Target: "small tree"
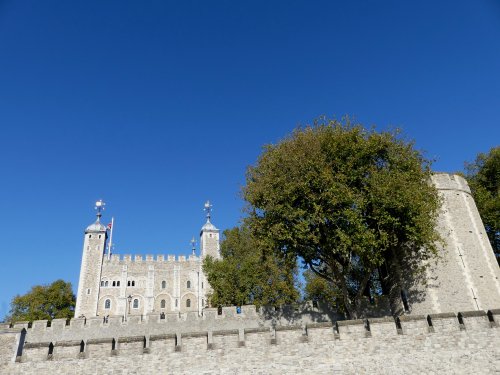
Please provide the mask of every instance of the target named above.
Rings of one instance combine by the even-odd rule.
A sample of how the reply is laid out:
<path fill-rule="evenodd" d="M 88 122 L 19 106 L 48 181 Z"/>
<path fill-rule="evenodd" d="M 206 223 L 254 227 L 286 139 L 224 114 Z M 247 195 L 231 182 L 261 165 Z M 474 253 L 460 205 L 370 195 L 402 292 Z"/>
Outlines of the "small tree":
<path fill-rule="evenodd" d="M 473 163 L 466 163 L 466 176 L 474 198 L 485 227 L 490 242 L 500 265 L 500 147 L 494 147 L 487 153 L 479 153 Z"/>
<path fill-rule="evenodd" d="M 204 262 L 203 267 L 213 291 L 209 298 L 212 306 L 224 306 L 249 304 L 278 306 L 282 304 L 294 302 L 298 299 L 298 292 L 295 286 L 296 263 L 294 259 L 270 252 L 264 252 L 252 236 L 247 227 L 244 224 L 241 228 L 237 227 L 224 231 L 224 237 L 221 243 L 222 260 L 216 260 L 211 257 L 207 257 Z"/>
<path fill-rule="evenodd" d="M 414 149 L 413 143 L 401 139 L 397 133 L 377 132 L 365 129 L 359 125 L 333 120 L 326 123 L 299 129 L 276 145 L 266 146 L 256 165 L 248 169 L 244 196 L 249 205 L 251 230 L 255 236 L 268 244 L 267 248 L 273 249 L 283 254 L 300 257 L 313 272 L 338 288 L 341 294 L 340 300 L 348 316 L 355 319 L 361 312 L 361 299 L 377 276 L 377 269 L 386 262 L 396 259 L 405 266 L 405 275 L 420 272 L 426 260 L 436 255 L 439 236 L 435 228 L 440 202 L 437 191 L 430 181 L 430 162 Z"/>
<path fill-rule="evenodd" d="M 320 301 L 328 305 L 329 307 L 334 308 L 342 312 L 342 304 L 339 305 L 338 301 L 342 299 L 342 294 L 337 286 L 324 278 L 319 276 L 311 270 L 309 269 L 303 273 L 305 282 L 304 289 L 304 300 Z"/>
<path fill-rule="evenodd" d="M 76 299 L 73 293 L 71 283 L 61 280 L 57 280 L 49 285 L 37 285 L 32 287 L 31 291 L 22 296 L 20 295 L 15 296 L 12 301 L 9 315 L 5 319 L 5 321 L 13 322 L 20 321 L 49 320 L 57 318 L 73 318 Z"/>

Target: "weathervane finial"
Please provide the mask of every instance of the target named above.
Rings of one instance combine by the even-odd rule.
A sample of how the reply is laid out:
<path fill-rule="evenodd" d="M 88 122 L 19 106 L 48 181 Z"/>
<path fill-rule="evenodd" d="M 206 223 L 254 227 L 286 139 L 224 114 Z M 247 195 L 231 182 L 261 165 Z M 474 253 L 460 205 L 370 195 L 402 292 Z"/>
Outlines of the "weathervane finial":
<path fill-rule="evenodd" d="M 212 205 L 211 205 L 209 200 L 207 200 L 204 205 L 204 209 L 207 213 L 206 215 L 208 223 L 210 221 L 211 215 Z"/>
<path fill-rule="evenodd" d="M 102 217 L 102 211 L 104 210 L 105 202 L 101 199 L 97 201 L 96 200 L 95 207 L 96 211 L 97 210 L 97 219 L 99 222 L 101 215 Z"/>
<path fill-rule="evenodd" d="M 195 255 L 196 248 L 195 247 L 196 241 L 194 237 L 194 235 L 190 242 L 192 246 L 192 255 Z"/>

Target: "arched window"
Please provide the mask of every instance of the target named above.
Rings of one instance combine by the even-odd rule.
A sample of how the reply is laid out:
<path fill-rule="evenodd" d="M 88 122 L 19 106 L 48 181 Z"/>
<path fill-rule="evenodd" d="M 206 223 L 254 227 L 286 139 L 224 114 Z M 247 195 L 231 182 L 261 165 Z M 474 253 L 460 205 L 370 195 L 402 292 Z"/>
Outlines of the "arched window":
<path fill-rule="evenodd" d="M 188 279 L 187 283 L 187 287 L 188 289 L 191 288 L 191 283 Z"/>
<path fill-rule="evenodd" d="M 161 308 L 165 308 L 166 304 L 166 301 L 165 300 L 161 300 Z"/>
<path fill-rule="evenodd" d="M 48 356 L 52 356 L 53 355 L 54 347 L 53 343 L 52 342 L 49 344 L 48 355 Z"/>
<path fill-rule="evenodd" d="M 130 279 L 127 283 L 128 284 L 126 285 L 130 287 L 131 285 Z"/>
<path fill-rule="evenodd" d="M 135 286 L 135 281 L 132 281 L 132 286 Z"/>
<path fill-rule="evenodd" d="M 104 285 L 104 281 L 101 281 L 101 287 L 105 286 Z"/>
<path fill-rule="evenodd" d="M 105 309 L 110 309 L 111 305 L 111 303 L 110 299 L 106 299 L 105 304 Z"/>
<path fill-rule="evenodd" d="M 116 282 L 114 280 L 112 283 L 113 288 L 114 287 L 116 286 Z"/>
<path fill-rule="evenodd" d="M 133 304 L 133 308 L 137 309 L 139 306 L 139 301 L 138 299 L 134 299 Z"/>
<path fill-rule="evenodd" d="M 120 285 L 120 281 L 117 281 L 117 282 L 116 286 L 119 287 Z"/>
<path fill-rule="evenodd" d="M 188 299 L 186 301 L 186 307 L 189 307 L 187 308 L 191 307 L 191 301 L 192 300 Z"/>
<path fill-rule="evenodd" d="M 204 287 L 204 283 L 202 281 L 201 286 L 202 290 Z"/>
<path fill-rule="evenodd" d="M 92 236 L 93 235 L 89 235 L 89 240 Z"/>
<path fill-rule="evenodd" d="M 105 287 L 109 286 L 108 285 L 108 281 L 105 281 Z"/>
<path fill-rule="evenodd" d="M 166 287 L 166 281 L 162 281 L 161 285 L 162 289 L 165 289 Z"/>

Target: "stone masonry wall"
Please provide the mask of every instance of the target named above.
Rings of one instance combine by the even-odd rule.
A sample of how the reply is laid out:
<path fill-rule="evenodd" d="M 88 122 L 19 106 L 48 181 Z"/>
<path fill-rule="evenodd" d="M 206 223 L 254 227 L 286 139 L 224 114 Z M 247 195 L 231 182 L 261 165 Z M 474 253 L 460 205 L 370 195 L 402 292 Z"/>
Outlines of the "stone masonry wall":
<path fill-rule="evenodd" d="M 438 229 L 446 243 L 440 250 L 440 258 L 436 265 L 433 261 L 426 276 L 428 285 L 413 288 L 412 292 L 416 297 L 410 296 L 411 314 L 420 314 L 434 312 L 481 310 L 491 306 L 500 306 L 500 271 L 477 209 L 466 181 L 463 177 L 444 173 L 435 173 L 431 179 L 437 188 L 443 201 L 443 206 L 438 222 Z"/>
<path fill-rule="evenodd" d="M 111 337 L 96 339 L 56 341 L 52 355 L 48 355 L 48 342 L 33 342 L 33 338 L 44 340 L 44 335 L 35 335 L 33 331 L 44 327 L 18 328 L 18 332 L 5 328 L 0 334 L 0 374 L 90 374 L 152 374 L 169 373 L 242 374 L 259 373 L 264 374 L 301 373 L 329 374 L 333 373 L 354 374 L 374 373 L 397 374 L 431 373 L 462 374 L 478 373 L 491 374 L 500 372 L 500 310 L 492 310 L 487 314 L 482 311 L 401 317 L 397 322 L 391 317 L 363 320 L 330 322 L 309 314 L 303 319 L 278 318 L 252 328 L 247 325 L 249 321 L 262 323 L 262 318 L 248 316 L 240 319 L 236 316 L 226 316 L 215 326 L 205 326 L 206 330 L 172 333 L 144 331 L 141 335 L 122 337 Z M 19 330 L 27 331 L 23 352 L 15 363 L 15 339 L 6 340 L 19 334 Z M 86 330 L 84 325 L 67 330 Z M 180 326 L 176 323 L 171 325 L 174 331 Z M 133 332 L 122 327 L 121 333 Z M 129 323 L 141 327 L 141 322 Z"/>

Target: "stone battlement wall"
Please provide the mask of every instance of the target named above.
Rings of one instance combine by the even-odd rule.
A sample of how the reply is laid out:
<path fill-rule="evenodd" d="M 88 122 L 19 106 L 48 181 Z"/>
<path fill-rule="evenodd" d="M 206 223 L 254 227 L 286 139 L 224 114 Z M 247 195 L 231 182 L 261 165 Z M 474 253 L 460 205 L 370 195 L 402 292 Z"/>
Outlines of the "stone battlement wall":
<path fill-rule="evenodd" d="M 46 320 L 40 320 L 32 322 L 17 322 L 12 327 L 8 324 L 0 325 L 0 329 L 12 328 L 26 331 L 26 341 L 30 343 L 52 343 L 68 341 L 75 341 L 113 338 L 155 334 L 169 334 L 204 331 L 226 331 L 261 327 L 298 325 L 310 323 L 325 322 L 342 319 L 343 317 L 332 312 L 324 312 L 310 303 L 299 306 L 285 306 L 279 310 L 263 307 L 258 311 L 254 305 L 243 306 L 238 310 L 234 307 L 223 307 L 220 312 L 214 308 L 204 309 L 201 316 L 196 312 L 137 315 L 100 317 L 81 319 L 75 318 L 70 320 L 62 319 L 55 319 L 50 322 Z"/>
<path fill-rule="evenodd" d="M 33 323 L 32 329 L 20 324 L 13 328 L 4 327 L 0 336 L 0 374 L 55 373 L 94 374 L 185 373 L 331 373 L 338 370 L 344 373 L 420 373 L 424 372 L 455 373 L 493 373 L 500 368 L 500 310 L 478 311 L 401 317 L 396 321 L 391 317 L 346 321 L 322 321 L 324 314 L 315 322 L 310 320 L 311 316 L 293 321 L 282 317 L 267 320 L 252 307 L 243 307 L 242 314 L 231 314 L 236 309 L 225 309 L 223 319 L 210 314 L 197 321 L 224 321 L 226 324 L 199 326 L 193 324 L 190 332 L 181 320 L 171 321 L 165 320 L 164 329 L 147 330 L 154 325 L 158 328 L 160 323 L 154 320 L 147 322 L 129 321 L 116 331 L 106 329 L 123 324 L 109 322 L 109 327 L 100 326 L 101 338 L 83 337 L 76 339 L 60 335 L 65 329 L 85 331 L 94 327 L 93 323 L 73 320 L 68 328 L 58 326 L 57 322 L 50 327 Z M 33 341 L 35 337 L 42 339 L 41 331 L 58 331 L 54 341 Z M 132 326 L 142 327 L 141 332 L 128 329 Z M 189 323 L 190 314 L 186 314 L 184 323 Z"/>
<path fill-rule="evenodd" d="M 176 255 L 153 255 L 149 254 L 144 256 L 139 254 L 135 255 L 125 254 L 112 254 L 109 260 L 106 257 L 104 260 L 105 263 L 118 263 L 122 264 L 137 263 L 151 263 L 156 262 L 160 263 L 167 262 L 178 262 L 195 261 L 199 261 L 200 257 L 193 255 L 186 256 L 182 255 L 174 256 Z"/>

